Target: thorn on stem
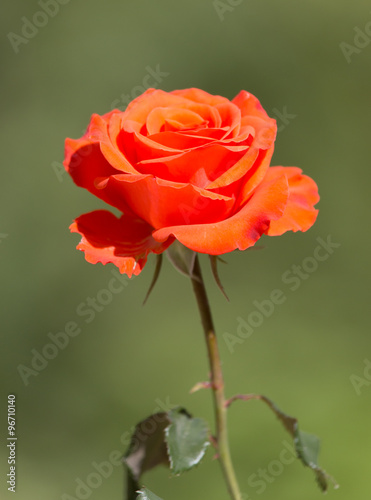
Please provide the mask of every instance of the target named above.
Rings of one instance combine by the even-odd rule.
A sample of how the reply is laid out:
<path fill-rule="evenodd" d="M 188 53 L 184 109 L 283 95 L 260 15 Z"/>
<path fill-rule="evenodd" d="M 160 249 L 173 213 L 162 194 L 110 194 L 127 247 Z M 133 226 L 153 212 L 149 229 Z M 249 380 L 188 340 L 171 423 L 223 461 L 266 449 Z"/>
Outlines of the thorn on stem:
<path fill-rule="evenodd" d="M 230 300 L 229 299 L 220 280 L 220 278 L 218 274 L 217 264 L 218 260 L 222 261 L 223 263 L 227 263 L 221 259 L 217 256 L 213 255 L 209 255 L 211 266 L 212 272 L 216 283 L 219 288 L 225 297 L 228 302 Z"/>
<path fill-rule="evenodd" d="M 199 382 L 195 384 L 190 391 L 190 394 L 192 394 L 202 389 L 207 389 L 212 388 L 212 386 L 211 382 Z"/>

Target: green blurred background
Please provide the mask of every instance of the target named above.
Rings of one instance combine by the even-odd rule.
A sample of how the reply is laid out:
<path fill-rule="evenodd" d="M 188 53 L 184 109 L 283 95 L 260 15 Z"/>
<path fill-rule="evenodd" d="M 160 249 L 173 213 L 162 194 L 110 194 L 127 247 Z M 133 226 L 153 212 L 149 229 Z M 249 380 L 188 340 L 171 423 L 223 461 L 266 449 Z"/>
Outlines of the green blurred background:
<path fill-rule="evenodd" d="M 242 88 L 258 96 L 267 112 L 277 119 L 279 130 L 273 164 L 298 165 L 318 182 L 321 196 L 319 220 L 309 232 L 262 239 L 265 250 L 229 254 L 219 272 L 231 300 L 228 304 L 214 284 L 204 255 L 202 261 L 219 335 L 228 394 L 254 392 L 270 396 L 282 409 L 299 418 L 301 428 L 322 437 L 321 465 L 341 483 L 340 490 L 329 492 L 329 499 L 369 498 L 371 463 L 370 421 L 371 403 L 371 370 L 364 372 L 366 359 L 371 360 L 369 239 L 371 22 L 370 3 L 362 0 L 292 1 L 223 0 L 153 1 L 66 1 L 45 16 L 38 1 L 5 1 L 1 23 L 2 166 L 0 235 L 1 299 L 1 498 L 13 498 L 7 490 L 6 399 L 9 392 L 17 395 L 17 499 L 28 500 L 76 500 L 77 479 L 85 482 L 97 464 L 108 460 L 113 450 L 126 451 L 120 436 L 162 404 L 181 404 L 194 414 L 213 422 L 211 399 L 207 390 L 189 396 L 189 389 L 208 374 L 204 341 L 190 285 L 166 260 L 158 286 L 145 307 L 141 306 L 155 266 L 151 257 L 145 271 L 118 294 L 88 323 L 75 311 L 80 304 L 107 287 L 114 266 L 89 265 L 75 248 L 79 238 L 69 233 L 68 226 L 76 216 L 103 206 L 60 171 L 65 137 L 80 137 L 92 113 L 104 113 L 138 95 L 146 75 L 157 69 L 162 73 L 156 85 L 165 90 L 195 86 L 232 99 Z M 294 461 L 259 489 L 251 485 L 252 475 L 272 466 L 290 438 L 262 402 L 238 403 L 230 410 L 229 426 L 234 462 L 245 499 L 320 499 L 311 471 Z M 143 482 L 165 500 L 200 498 L 227 499 L 219 467 L 210 449 L 201 466 L 179 478 L 169 478 L 169 471 L 160 468 L 144 475 Z M 239 317 L 246 321 L 255 307 L 253 301 L 263 302 L 274 289 L 281 289 L 287 298 L 232 354 L 222 337 L 225 332 L 236 335 Z M 81 331 L 44 369 L 22 381 L 19 364 L 31 368 L 32 350 L 40 352 L 50 341 L 48 335 L 63 331 L 68 322 L 76 322 Z M 292 291 L 281 275 L 313 254 L 318 238 L 329 238 L 341 245 Z M 123 500 L 123 470 L 116 465 L 99 487 L 85 491 L 85 498 Z M 40 25 L 33 34 L 27 20 Z M 357 38 L 357 27 L 370 33 Z M 23 30 L 29 38 L 18 43 Z"/>

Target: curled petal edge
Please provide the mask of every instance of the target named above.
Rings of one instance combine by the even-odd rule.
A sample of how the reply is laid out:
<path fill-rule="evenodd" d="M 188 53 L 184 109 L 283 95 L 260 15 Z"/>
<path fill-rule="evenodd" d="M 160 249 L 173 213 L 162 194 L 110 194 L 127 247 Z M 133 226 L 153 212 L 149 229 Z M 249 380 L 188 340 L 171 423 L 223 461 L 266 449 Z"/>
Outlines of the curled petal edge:
<path fill-rule="evenodd" d="M 319 200 L 318 188 L 314 180 L 307 176 L 302 174 L 302 170 L 297 167 L 286 167 L 276 166 L 269 169 L 265 180 L 271 180 L 285 174 L 288 180 L 289 191 L 289 195 L 286 207 L 282 217 L 279 219 L 271 222 L 266 234 L 270 236 L 278 236 L 290 230 L 295 232 L 300 231 L 305 232 L 313 225 L 316 220 L 319 211 L 313 207 Z"/>
<path fill-rule="evenodd" d="M 173 236 L 184 245 L 194 251 L 211 255 L 219 255 L 230 252 L 236 249 L 244 250 L 253 245 L 267 230 L 272 220 L 278 220 L 283 214 L 288 200 L 288 182 L 286 176 L 282 175 L 278 178 L 263 183 L 241 210 L 229 218 L 216 223 L 166 227 L 153 232 L 152 236 L 157 241 L 162 242 Z"/>
<path fill-rule="evenodd" d="M 154 240 L 151 235 L 153 228 L 143 221 L 126 214 L 118 218 L 110 212 L 105 210 L 99 210 L 80 215 L 70 227 L 71 232 L 75 232 L 83 236 L 76 248 L 83 251 L 88 262 L 95 264 L 99 262 L 103 264 L 112 263 L 117 267 L 122 274 L 127 274 L 129 278 L 140 273 L 146 264 L 147 258 L 150 253 L 160 254 L 170 246 L 174 239 L 172 238 L 160 243 Z"/>

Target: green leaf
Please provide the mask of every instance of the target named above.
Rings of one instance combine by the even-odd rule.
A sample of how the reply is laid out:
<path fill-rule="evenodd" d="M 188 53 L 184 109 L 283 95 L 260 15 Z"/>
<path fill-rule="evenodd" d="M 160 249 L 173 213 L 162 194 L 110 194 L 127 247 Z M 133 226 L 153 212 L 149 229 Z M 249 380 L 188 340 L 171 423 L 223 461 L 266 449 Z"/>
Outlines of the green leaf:
<path fill-rule="evenodd" d="M 168 458 L 164 432 L 170 421 L 167 413 L 162 412 L 153 415 L 138 423 L 131 438 L 131 442 L 123 460 L 124 463 L 127 467 L 127 499 L 132 500 L 136 498 L 136 491 L 140 489 L 138 482 L 143 473 L 161 464 L 169 466 L 169 460 Z"/>
<path fill-rule="evenodd" d="M 311 468 L 315 473 L 317 482 L 322 491 L 327 491 L 327 474 L 318 465 L 318 459 L 320 448 L 320 441 L 317 436 L 301 431 L 297 428 L 295 432 L 294 442 L 296 451 L 303 464 Z"/>
<path fill-rule="evenodd" d="M 130 444 L 123 461 L 127 468 L 127 500 L 145 499 L 154 500 L 159 498 L 147 489 L 140 489 L 139 482 L 143 473 L 161 464 L 168 466 L 174 474 L 179 474 L 197 465 L 203 457 L 209 443 L 207 424 L 201 419 L 191 417 L 185 409 L 178 408 L 167 412 L 157 413 L 138 423 L 132 435 Z M 140 490 L 140 496 L 136 496 Z"/>
<path fill-rule="evenodd" d="M 176 240 L 166 251 L 167 256 L 175 268 L 182 274 L 186 276 L 193 277 L 193 272 L 195 260 L 197 253 L 189 249 Z"/>
<path fill-rule="evenodd" d="M 138 497 L 137 495 L 137 500 L 162 500 L 162 499 L 149 490 L 144 488 L 145 489 L 140 490 Z"/>
<path fill-rule="evenodd" d="M 264 396 L 259 397 L 272 409 L 284 426 L 294 439 L 295 450 L 296 450 L 298 457 L 304 465 L 309 467 L 314 471 L 317 483 L 322 491 L 326 492 L 328 488 L 328 480 L 331 479 L 337 488 L 337 486 L 334 480 L 322 469 L 318 465 L 318 459 L 320 447 L 320 441 L 318 437 L 299 430 L 298 426 L 298 422 L 296 418 L 287 415 L 283 412 L 270 400 Z"/>
<path fill-rule="evenodd" d="M 328 480 L 331 480 L 336 488 L 338 487 L 336 481 L 322 469 L 318 465 L 318 459 L 320 447 L 320 441 L 318 437 L 299 430 L 297 419 L 288 415 L 283 412 L 269 399 L 263 395 L 251 394 L 246 395 L 237 395 L 228 400 L 226 406 L 229 406 L 234 400 L 242 400 L 247 401 L 253 399 L 258 399 L 264 401 L 276 415 L 281 422 L 294 439 L 295 450 L 299 459 L 301 460 L 304 465 L 310 468 L 314 471 L 317 483 L 322 491 L 326 492 L 328 488 Z"/>
<path fill-rule="evenodd" d="M 317 464 L 320 446 L 320 439 L 316 436 L 297 429 L 295 435 L 295 439 L 296 449 L 298 454 L 301 459 L 307 466 L 311 466 L 313 464 Z"/>
<path fill-rule="evenodd" d="M 209 443 L 207 423 L 202 419 L 198 418 L 192 418 L 184 409 L 177 409 L 169 412 L 170 425 L 165 429 L 167 448 L 170 461 L 170 467 L 173 474 L 177 475 L 192 468 L 198 464 L 204 456 Z"/>
<path fill-rule="evenodd" d="M 310 468 L 314 471 L 317 483 L 322 491 L 326 492 L 328 488 L 328 479 L 334 480 L 323 470 L 318 466 L 318 459 L 320 447 L 320 441 L 318 437 L 300 430 L 299 431 L 297 419 L 289 416 L 284 413 L 271 401 L 262 395 L 262 400 L 267 403 L 269 407 L 273 410 L 288 431 L 294 439 L 295 450 L 296 450 L 298 457 L 304 465 Z"/>

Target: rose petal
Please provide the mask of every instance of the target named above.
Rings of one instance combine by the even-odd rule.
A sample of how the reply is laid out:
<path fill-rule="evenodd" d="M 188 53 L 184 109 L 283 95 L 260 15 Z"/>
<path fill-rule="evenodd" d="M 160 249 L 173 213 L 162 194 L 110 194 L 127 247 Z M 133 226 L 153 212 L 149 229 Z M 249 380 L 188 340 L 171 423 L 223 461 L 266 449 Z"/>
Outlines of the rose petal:
<path fill-rule="evenodd" d="M 124 155 L 117 142 L 121 128 L 122 117 L 123 113 L 119 111 L 112 111 L 112 112 L 102 117 L 98 115 L 94 115 L 92 116 L 88 132 L 90 140 L 93 142 L 99 142 L 103 154 L 107 160 L 114 168 L 127 173 L 137 173 L 135 169 L 126 156 Z"/>
<path fill-rule="evenodd" d="M 152 135 L 144 139 L 145 140 L 149 139 L 157 144 L 176 150 L 183 153 L 186 150 L 197 148 L 211 143 L 215 142 L 215 139 L 207 137 L 201 136 L 193 135 L 193 130 L 192 133 L 186 134 L 178 132 L 170 132 L 166 131 L 168 132 L 164 132 Z M 138 135 L 138 145 L 143 138 Z M 146 158 L 142 155 L 142 159 L 148 159 L 148 157 Z"/>
<path fill-rule="evenodd" d="M 219 128 L 215 128 L 209 127 L 210 128 L 205 128 L 197 130 L 191 132 L 191 136 L 194 137 L 200 137 L 212 139 L 220 141 L 229 131 L 228 127 Z M 185 134 L 190 135 L 190 133 L 183 132 L 179 132 L 179 134 Z"/>
<path fill-rule="evenodd" d="M 85 259 L 89 262 L 94 264 L 99 262 L 103 264 L 112 263 L 118 267 L 121 273 L 126 273 L 129 277 L 139 274 L 145 265 L 149 253 L 160 254 L 173 242 L 172 238 L 160 244 L 151 237 L 152 228 L 142 220 L 134 218 L 126 214 L 118 218 L 110 212 L 103 210 L 99 210 L 79 216 L 70 227 L 71 232 L 77 232 L 83 237 L 76 248 L 85 252 Z"/>
<path fill-rule="evenodd" d="M 261 149 L 268 149 L 272 147 L 275 141 L 276 137 L 277 130 L 276 121 L 272 119 L 268 121 L 258 117 L 246 117 L 241 120 L 241 131 L 244 131 L 246 129 L 251 130 L 251 129 L 255 131 L 254 138 L 254 146 Z"/>
<path fill-rule="evenodd" d="M 207 104 L 211 106 L 215 106 L 219 104 L 230 103 L 228 99 L 224 97 L 207 93 L 207 92 L 197 88 L 190 88 L 186 89 L 175 90 L 169 93 L 174 95 L 183 97 L 193 101 L 197 103 L 203 103 Z"/>
<path fill-rule="evenodd" d="M 126 148 L 131 148 L 133 151 L 132 162 L 141 161 L 160 160 L 164 157 L 169 157 L 175 154 L 183 154 L 201 147 L 218 144 L 233 151 L 241 151 L 252 144 L 253 140 L 253 136 L 249 132 L 247 128 L 237 137 L 233 137 L 221 140 L 217 137 L 212 137 L 217 134 L 214 129 L 210 129 L 211 133 L 208 134 L 209 129 L 201 129 L 200 134 L 195 131 L 188 133 L 180 132 L 163 132 L 146 137 L 139 134 L 135 134 L 131 137 L 126 137 Z M 225 135 L 220 128 L 217 133 Z M 229 163 L 228 168 L 232 165 Z M 139 170 L 138 164 L 136 167 Z"/>
<path fill-rule="evenodd" d="M 241 91 L 232 101 L 241 111 L 241 124 L 242 128 L 246 126 L 252 126 L 256 131 L 254 143 L 254 146 L 263 149 L 268 149 L 273 146 L 274 140 L 275 142 L 277 128 L 275 120 L 269 117 L 261 105 L 258 99 L 254 96 L 245 91 Z"/>
<path fill-rule="evenodd" d="M 231 101 L 231 102 L 237 106 L 241 111 L 242 120 L 246 116 L 254 116 L 259 117 L 265 120 L 271 120 L 267 114 L 257 98 L 251 94 L 243 90 Z"/>
<path fill-rule="evenodd" d="M 259 155 L 259 149 L 251 147 L 247 152 L 241 159 L 231 166 L 223 173 L 208 185 L 205 187 L 208 189 L 213 190 L 222 188 L 238 181 L 247 174 L 247 172 L 255 166 L 254 173 L 259 164 L 254 164 Z"/>
<path fill-rule="evenodd" d="M 190 89 L 177 90 L 168 93 L 158 89 L 149 89 L 130 103 L 125 112 L 125 120 L 133 120 L 143 125 L 150 112 L 157 107 L 178 108 L 188 109 L 197 113 L 206 120 L 209 120 L 209 127 L 221 127 L 221 119 L 215 105 L 226 103 L 230 105 L 230 101 L 224 97 L 212 95 L 199 89 L 192 88 Z"/>
<path fill-rule="evenodd" d="M 181 149 L 173 148 L 155 141 L 150 138 L 136 132 L 134 133 L 129 133 L 123 130 L 120 132 L 120 142 L 123 150 L 133 164 L 135 164 L 140 161 L 155 158 L 153 159 L 169 156 L 183 152 Z"/>
<path fill-rule="evenodd" d="M 148 89 L 147 91 L 132 101 L 124 113 L 124 120 L 130 120 L 144 125 L 149 114 L 154 109 L 160 107 L 170 107 L 189 108 L 193 103 L 189 101 L 189 100 L 171 93 L 166 92 L 158 89 Z"/>
<path fill-rule="evenodd" d="M 250 169 L 252 169 L 251 174 L 257 172 L 258 167 L 262 170 L 256 174 L 261 179 L 263 178 L 268 167 L 267 163 L 262 160 L 267 157 L 271 157 L 273 153 L 274 143 L 276 132 L 276 126 L 275 121 L 272 121 L 268 127 L 265 122 L 259 123 L 260 128 L 254 129 L 255 135 L 250 147 L 245 156 L 242 157 L 236 164 L 231 167 L 221 176 L 207 186 L 208 189 L 215 189 L 234 183 L 246 175 Z M 252 129 L 248 126 L 246 130 L 241 129 L 245 135 Z M 258 163 L 255 162 L 258 158 Z M 256 185 L 255 180 L 253 185 Z"/>
<path fill-rule="evenodd" d="M 147 160 L 137 163 L 136 168 L 142 173 L 152 174 L 166 180 L 185 183 L 192 183 L 199 187 L 203 188 L 210 184 L 215 178 L 220 176 L 233 165 L 238 162 L 245 152 L 247 148 L 246 146 L 223 146 L 215 143 L 209 147 L 209 145 L 176 155 L 152 160 Z M 199 184 L 196 180 L 199 176 L 199 171 L 203 171 L 202 184 Z"/>
<path fill-rule="evenodd" d="M 238 136 L 240 131 L 241 121 L 241 112 L 239 108 L 235 105 L 229 102 L 228 103 L 218 104 L 216 107 L 221 117 L 222 121 L 222 127 L 228 127 L 228 130 L 224 137 L 225 139 L 229 136 L 234 137 Z"/>
<path fill-rule="evenodd" d="M 106 196 L 118 201 L 122 199 L 128 204 L 133 212 L 153 227 L 157 228 L 181 224 L 209 223 L 219 221 L 229 216 L 234 205 L 234 198 L 223 196 L 191 185 L 167 181 L 148 175 L 127 175 L 123 174 L 109 177 L 100 181 L 99 187 L 106 192 Z"/>
<path fill-rule="evenodd" d="M 77 185 L 84 187 L 103 200 L 119 209 L 125 214 L 119 219 L 109 212 L 98 211 L 80 216 L 70 228 L 83 236 L 78 248 L 85 251 L 86 259 L 92 262 L 112 262 L 129 275 L 140 273 L 149 253 L 162 253 L 176 238 L 192 250 L 216 255 L 252 246 L 262 234 L 278 235 L 290 230 L 306 230 L 314 223 L 318 211 L 313 207 L 319 198 L 316 183 L 295 167 L 269 167 L 277 131 L 276 122 L 268 116 L 257 99 L 245 91 L 240 92 L 232 101 L 220 96 L 214 96 L 199 89 L 191 88 L 168 93 L 161 90 L 149 89 L 128 105 L 125 112 L 114 110 L 102 116 L 93 115 L 86 134 L 77 141 L 67 139 L 65 166 Z"/>
<path fill-rule="evenodd" d="M 269 181 L 284 174 L 287 176 L 289 187 L 289 195 L 288 202 L 283 215 L 279 220 L 273 221 L 267 231 L 268 235 L 273 236 L 280 235 L 289 230 L 295 231 L 307 231 L 314 223 L 317 217 L 318 210 L 314 209 L 314 205 L 319 201 L 318 189 L 316 183 L 309 177 L 302 174 L 302 169 L 295 167 L 279 167 L 270 167 L 265 180 Z"/>
<path fill-rule="evenodd" d="M 124 212 L 128 211 L 128 207 L 124 199 L 114 198 L 106 191 L 97 188 L 97 179 L 111 177 L 119 172 L 110 165 L 102 153 L 98 143 L 92 143 L 83 139 L 76 140 L 66 139 L 65 148 L 65 159 L 63 164 L 71 176 L 73 180 L 77 185 L 86 189 L 94 195 L 111 205 Z"/>
<path fill-rule="evenodd" d="M 204 119 L 197 113 L 188 109 L 184 109 L 172 107 L 163 107 L 159 108 L 154 108 L 148 115 L 146 122 L 147 131 L 149 135 L 156 134 L 160 132 L 169 130 L 196 129 L 201 126 L 205 127 L 206 123 Z M 173 126 L 169 127 L 169 123 L 173 124 Z M 179 126 L 175 126 L 176 123 Z"/>
<path fill-rule="evenodd" d="M 288 186 L 286 176 L 282 176 L 269 182 L 264 182 L 255 192 L 251 198 L 240 211 L 231 217 L 217 223 L 167 227 L 155 231 L 152 236 L 159 242 L 166 241 L 169 236 L 173 236 L 184 245 L 194 251 L 214 255 L 220 255 L 237 249 L 244 250 L 254 244 L 268 228 L 271 222 L 280 218 L 284 212 L 288 196 Z"/>
<path fill-rule="evenodd" d="M 273 147 L 268 150 L 260 150 L 255 162 L 248 171 L 245 176 L 242 180 L 243 187 L 241 188 L 237 202 L 238 204 L 242 205 L 248 200 L 252 193 L 265 177 L 268 170 L 273 153 Z"/>

